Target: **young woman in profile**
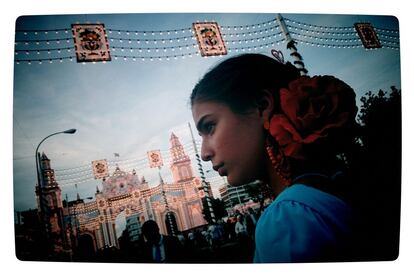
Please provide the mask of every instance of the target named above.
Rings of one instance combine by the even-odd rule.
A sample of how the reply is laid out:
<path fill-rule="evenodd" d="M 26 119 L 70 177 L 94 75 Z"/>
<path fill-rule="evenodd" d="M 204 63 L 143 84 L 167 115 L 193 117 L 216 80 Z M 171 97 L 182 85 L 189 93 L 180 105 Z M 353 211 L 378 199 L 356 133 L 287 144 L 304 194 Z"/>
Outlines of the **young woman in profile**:
<path fill-rule="evenodd" d="M 301 76 L 298 70 L 290 63 L 283 63 L 261 54 L 246 54 L 227 59 L 205 74 L 194 88 L 191 95 L 191 104 L 194 121 L 202 138 L 201 156 L 204 161 L 210 161 L 214 169 L 222 176 L 226 176 L 229 183 L 235 187 L 258 180 L 270 186 L 277 197 L 262 215 L 257 223 L 255 238 L 256 244 L 254 262 L 311 262 L 348 260 L 352 234 L 352 214 L 350 206 L 345 200 L 347 191 L 344 166 L 338 157 L 346 146 L 353 141 L 353 134 L 357 110 L 354 91 L 348 85 L 332 76 L 319 76 L 313 77 Z"/>

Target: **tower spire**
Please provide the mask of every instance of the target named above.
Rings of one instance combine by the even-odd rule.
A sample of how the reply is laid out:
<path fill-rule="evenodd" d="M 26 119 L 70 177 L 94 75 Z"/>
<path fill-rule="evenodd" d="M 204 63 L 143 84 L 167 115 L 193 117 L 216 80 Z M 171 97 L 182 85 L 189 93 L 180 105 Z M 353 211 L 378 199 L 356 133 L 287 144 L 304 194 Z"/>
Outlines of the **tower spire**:
<path fill-rule="evenodd" d="M 170 148 L 171 162 L 170 166 L 173 176 L 174 182 L 179 182 L 191 180 L 193 178 L 193 174 L 192 170 L 191 161 L 189 157 L 184 150 L 184 148 L 176 135 L 172 132 L 170 139 Z"/>

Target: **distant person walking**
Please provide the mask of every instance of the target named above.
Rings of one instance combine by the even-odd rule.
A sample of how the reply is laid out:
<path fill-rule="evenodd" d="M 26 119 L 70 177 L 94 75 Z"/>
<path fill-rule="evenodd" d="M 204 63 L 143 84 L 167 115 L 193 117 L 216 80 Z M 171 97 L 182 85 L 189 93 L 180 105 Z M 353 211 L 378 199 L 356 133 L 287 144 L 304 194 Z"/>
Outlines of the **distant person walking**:
<path fill-rule="evenodd" d="M 145 240 L 144 249 L 144 262 L 157 263 L 179 263 L 185 261 L 183 254 L 184 252 L 183 247 L 181 243 L 178 238 L 173 236 L 161 235 L 159 231 L 159 228 L 156 222 L 152 220 L 147 220 L 142 226 L 142 232 Z"/>

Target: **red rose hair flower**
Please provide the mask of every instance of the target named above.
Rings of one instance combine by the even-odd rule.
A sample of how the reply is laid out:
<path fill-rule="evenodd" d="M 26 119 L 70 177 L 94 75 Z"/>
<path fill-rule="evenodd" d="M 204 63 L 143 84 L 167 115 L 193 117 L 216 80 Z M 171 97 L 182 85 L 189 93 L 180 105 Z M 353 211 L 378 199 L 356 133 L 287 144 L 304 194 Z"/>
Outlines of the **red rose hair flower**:
<path fill-rule="evenodd" d="M 316 76 L 311 78 L 306 76 L 302 76 L 289 84 L 288 88 L 282 88 L 280 91 L 280 101 L 281 113 L 273 116 L 270 121 L 270 133 L 278 143 L 285 156 L 297 159 L 307 159 L 306 147 L 317 142 L 325 146 L 332 146 L 332 142 L 340 144 L 338 133 L 349 128 L 355 124 L 355 117 L 357 110 L 355 99 L 355 93 L 352 88 L 337 78 L 330 76 Z"/>

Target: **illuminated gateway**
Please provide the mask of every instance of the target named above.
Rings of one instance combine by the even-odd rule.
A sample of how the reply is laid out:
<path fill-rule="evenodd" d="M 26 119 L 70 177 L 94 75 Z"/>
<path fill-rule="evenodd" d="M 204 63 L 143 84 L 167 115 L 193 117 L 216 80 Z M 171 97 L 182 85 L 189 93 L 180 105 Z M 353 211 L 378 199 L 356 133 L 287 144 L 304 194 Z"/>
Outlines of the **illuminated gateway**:
<path fill-rule="evenodd" d="M 77 235 L 77 243 L 93 243 L 94 251 L 107 247 L 119 247 L 115 226 L 115 221 L 118 215 L 124 212 L 126 221 L 135 221 L 135 227 L 140 233 L 140 227 L 144 221 L 151 219 L 157 222 L 162 233 L 167 234 L 183 231 L 206 224 L 202 214 L 202 190 L 201 180 L 194 176 L 190 159 L 184 150 L 176 135 L 172 133 L 170 139 L 170 149 L 171 159 L 170 168 L 173 178 L 173 183 L 165 183 L 160 178 L 160 183 L 154 187 L 150 187 L 144 177 L 139 177 L 134 170 L 130 173 L 123 171 L 118 165 L 112 175 L 102 181 L 102 192 L 97 188 L 95 195 L 96 200 L 86 203 L 79 199 L 71 202 L 63 210 L 65 226 L 56 225 L 55 229 L 66 229 L 65 241 L 73 246 L 73 236 Z M 171 218 L 168 220 L 167 212 Z"/>

